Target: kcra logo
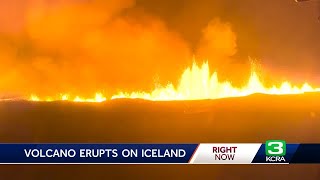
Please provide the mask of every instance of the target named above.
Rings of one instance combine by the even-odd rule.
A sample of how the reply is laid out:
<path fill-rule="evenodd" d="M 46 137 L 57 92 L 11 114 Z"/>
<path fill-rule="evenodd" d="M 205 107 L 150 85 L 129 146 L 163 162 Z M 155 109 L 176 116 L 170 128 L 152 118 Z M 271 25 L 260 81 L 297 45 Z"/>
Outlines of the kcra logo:
<path fill-rule="evenodd" d="M 286 162 L 286 160 L 284 156 L 286 155 L 286 142 L 282 140 L 267 140 L 265 144 L 265 148 L 266 162 Z"/>

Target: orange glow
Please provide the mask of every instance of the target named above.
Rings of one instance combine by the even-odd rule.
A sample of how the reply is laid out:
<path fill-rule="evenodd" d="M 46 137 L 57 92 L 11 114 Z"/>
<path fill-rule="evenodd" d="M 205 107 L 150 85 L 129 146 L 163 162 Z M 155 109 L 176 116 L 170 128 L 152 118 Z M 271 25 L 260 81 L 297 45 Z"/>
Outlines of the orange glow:
<path fill-rule="evenodd" d="M 78 96 L 72 101 L 79 102 L 102 102 L 107 100 L 107 98 L 100 93 L 96 93 L 95 97 L 94 98 L 86 99 L 81 98 Z"/>
<path fill-rule="evenodd" d="M 32 101 L 40 101 L 39 97 L 35 95 L 31 95 L 29 100 Z"/>
<path fill-rule="evenodd" d="M 226 81 L 221 83 L 218 78 L 218 74 L 214 72 L 210 75 L 209 66 L 207 62 L 199 66 L 195 62 L 191 68 L 187 68 L 182 75 L 179 84 L 176 89 L 172 84 L 168 84 L 166 87 L 162 88 L 156 89 L 150 93 L 142 92 L 124 93 L 122 92 L 118 94 L 113 96 L 112 99 L 121 98 L 138 98 L 150 100 L 188 100 L 211 99 L 216 99 L 230 97 L 239 97 L 257 93 L 268 94 L 275 94 L 279 95 L 288 94 L 301 94 L 307 92 L 315 92 L 320 91 L 320 88 L 315 88 L 311 87 L 307 82 L 301 87 L 294 86 L 289 82 L 283 82 L 278 88 L 277 86 L 267 87 L 262 83 L 256 71 L 252 70 L 251 75 L 246 85 L 240 88 L 234 87 L 231 82 Z"/>
<path fill-rule="evenodd" d="M 73 97 L 75 98 L 69 98 L 71 97 L 67 94 L 62 94 L 58 97 L 57 98 L 53 97 L 47 97 L 42 99 L 35 95 L 31 95 L 28 100 L 31 101 L 48 101 L 46 102 L 55 101 L 66 101 L 83 102 L 102 102 L 107 100 L 107 99 L 104 95 L 100 93 L 96 93 L 94 97 L 95 98 L 85 98 L 78 96 Z"/>
<path fill-rule="evenodd" d="M 63 101 L 86 102 L 101 102 L 112 99 L 127 98 L 135 99 L 136 98 L 155 101 L 180 100 L 190 100 L 213 99 L 232 97 L 239 97 L 257 93 L 281 95 L 288 94 L 301 94 L 307 92 L 320 92 L 320 88 L 315 88 L 306 83 L 299 87 L 293 85 L 289 82 L 285 81 L 278 86 L 274 85 L 270 87 L 266 87 L 261 81 L 258 74 L 253 68 L 247 84 L 242 87 L 234 87 L 231 82 L 226 81 L 224 82 L 219 81 L 218 75 L 216 72 L 210 73 L 208 62 L 205 62 L 200 66 L 195 63 L 190 67 L 185 70 L 180 78 L 180 83 L 176 87 L 170 83 L 163 87 L 154 89 L 152 92 L 121 92 L 108 98 L 101 93 L 96 93 L 94 98 L 84 98 L 77 96 L 73 97 L 66 94 L 61 94 L 59 98 L 49 97 L 42 99 L 35 95 L 33 95 L 28 99 L 31 101 L 51 101 L 56 100 Z"/>

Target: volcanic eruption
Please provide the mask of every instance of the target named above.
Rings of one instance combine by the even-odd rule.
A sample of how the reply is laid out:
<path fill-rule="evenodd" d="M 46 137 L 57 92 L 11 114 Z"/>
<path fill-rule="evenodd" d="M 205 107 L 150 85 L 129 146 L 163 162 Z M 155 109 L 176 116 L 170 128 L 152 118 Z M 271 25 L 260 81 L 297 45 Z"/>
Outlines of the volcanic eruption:
<path fill-rule="evenodd" d="M 176 87 L 171 83 L 167 84 L 166 86 L 157 88 L 150 92 L 121 92 L 112 96 L 111 99 L 126 98 L 135 98 L 160 101 L 177 100 L 192 100 L 215 99 L 230 97 L 238 97 L 245 96 L 257 93 L 278 95 L 293 94 L 302 94 L 306 92 L 319 92 L 320 88 L 315 88 L 307 83 L 305 83 L 300 87 L 292 85 L 289 81 L 282 82 L 279 86 L 266 87 L 261 81 L 257 72 L 252 67 L 252 72 L 246 85 L 242 87 L 234 87 L 230 81 L 219 81 L 218 74 L 217 72 L 210 73 L 208 62 L 204 62 L 201 66 L 195 63 L 190 67 L 185 70 L 180 78 L 180 83 Z M 57 101 L 55 100 L 82 102 L 102 102 L 109 99 L 97 91 L 94 98 L 85 99 L 78 96 L 71 100 L 69 94 L 61 94 L 59 98 L 50 97 L 46 99 L 41 99 L 35 95 L 31 95 L 29 100 L 34 101 Z"/>
<path fill-rule="evenodd" d="M 213 99 L 244 96 L 257 93 L 268 94 L 297 94 L 320 91 L 320 89 L 307 82 L 297 85 L 289 81 L 265 84 L 255 67 L 255 63 L 251 64 L 251 73 L 241 85 L 235 85 L 232 80 L 221 78 L 221 71 L 230 72 L 239 70 L 225 68 L 234 59 L 237 52 L 237 39 L 230 23 L 224 22 L 218 18 L 212 19 L 202 31 L 202 36 L 195 48 L 191 48 L 189 44 L 177 33 L 170 29 L 161 19 L 135 7 L 135 2 L 131 0 L 112 1 L 107 4 L 101 1 L 73 1 L 67 2 L 42 0 L 22 5 L 20 15 L 24 17 L 20 19 L 19 26 L 8 23 L 2 33 L 4 39 L 0 44 L 0 54 L 2 65 L 0 80 L 0 96 L 2 100 L 22 99 L 32 101 L 63 101 L 86 102 L 101 102 L 121 98 L 137 98 L 156 101 Z M 150 80 L 157 75 L 163 80 L 153 88 L 144 88 L 154 86 Z M 15 98 L 10 98 L 10 94 L 16 94 Z M 244 61 L 251 61 L 250 58 Z"/>

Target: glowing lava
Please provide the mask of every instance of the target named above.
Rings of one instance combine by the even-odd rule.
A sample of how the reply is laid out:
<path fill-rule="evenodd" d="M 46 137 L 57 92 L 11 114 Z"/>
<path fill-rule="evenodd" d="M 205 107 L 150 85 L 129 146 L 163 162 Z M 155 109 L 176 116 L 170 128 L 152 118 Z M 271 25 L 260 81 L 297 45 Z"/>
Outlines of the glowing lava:
<path fill-rule="evenodd" d="M 96 93 L 95 97 L 93 98 L 81 98 L 83 97 L 75 96 L 74 98 L 70 98 L 70 96 L 66 94 L 61 94 L 59 98 L 56 98 L 48 97 L 44 99 L 40 99 L 39 97 L 35 95 L 30 95 L 32 96 L 28 99 L 31 101 L 66 101 L 83 102 L 102 102 L 107 100 L 107 98 L 101 93 Z"/>
<path fill-rule="evenodd" d="M 261 81 L 256 71 L 252 69 L 251 75 L 246 85 L 240 88 L 234 87 L 229 81 L 221 82 L 219 81 L 217 72 L 210 74 L 208 62 L 198 66 L 195 62 L 192 67 L 185 70 L 181 77 L 180 82 L 177 87 L 170 83 L 164 87 L 155 89 L 151 92 L 133 92 L 129 93 L 125 92 L 121 92 L 111 97 L 111 99 L 124 98 L 137 98 L 156 101 L 173 100 L 189 100 L 212 99 L 231 97 L 236 97 L 245 96 L 256 93 L 271 94 L 275 94 L 279 95 L 286 94 L 301 94 L 307 92 L 320 92 L 320 88 L 313 88 L 307 82 L 301 87 L 294 86 L 289 82 L 282 82 L 280 86 L 265 87 L 265 86 Z M 51 98 L 41 99 L 35 95 L 32 95 L 29 100 L 32 101 L 48 101 L 57 100 L 81 102 L 102 102 L 107 100 L 107 97 L 100 93 L 96 93 L 94 98 L 87 99 L 76 96 L 72 98 L 68 95 L 64 94 L 57 98 Z"/>
<path fill-rule="evenodd" d="M 165 88 L 156 89 L 150 93 L 142 92 L 124 93 L 122 92 L 118 94 L 113 96 L 112 99 L 119 98 L 138 98 L 150 100 L 187 100 L 210 99 L 214 99 L 230 97 L 236 97 L 245 96 L 256 93 L 271 94 L 300 94 L 306 92 L 315 92 L 320 91 L 320 88 L 315 88 L 311 87 L 307 82 L 301 87 L 293 86 L 288 82 L 283 82 L 279 87 L 273 86 L 269 88 L 265 87 L 260 80 L 258 75 L 256 71 L 252 70 L 251 75 L 248 82 L 245 86 L 241 88 L 237 88 L 232 85 L 231 82 L 220 82 L 218 78 L 218 74 L 215 72 L 210 75 L 209 66 L 207 62 L 200 67 L 195 63 L 193 65 L 191 69 L 187 68 L 182 75 L 179 84 L 176 89 L 172 84 L 168 84 Z"/>

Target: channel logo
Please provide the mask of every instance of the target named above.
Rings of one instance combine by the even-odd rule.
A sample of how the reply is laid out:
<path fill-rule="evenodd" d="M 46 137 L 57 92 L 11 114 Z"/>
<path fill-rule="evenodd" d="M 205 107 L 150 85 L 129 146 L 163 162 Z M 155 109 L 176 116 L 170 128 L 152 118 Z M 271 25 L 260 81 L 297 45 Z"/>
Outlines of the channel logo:
<path fill-rule="evenodd" d="M 275 162 L 273 163 L 282 162 L 286 162 L 285 157 L 284 157 L 286 154 L 286 142 L 283 140 L 267 140 L 265 144 L 265 148 L 266 162 Z"/>

